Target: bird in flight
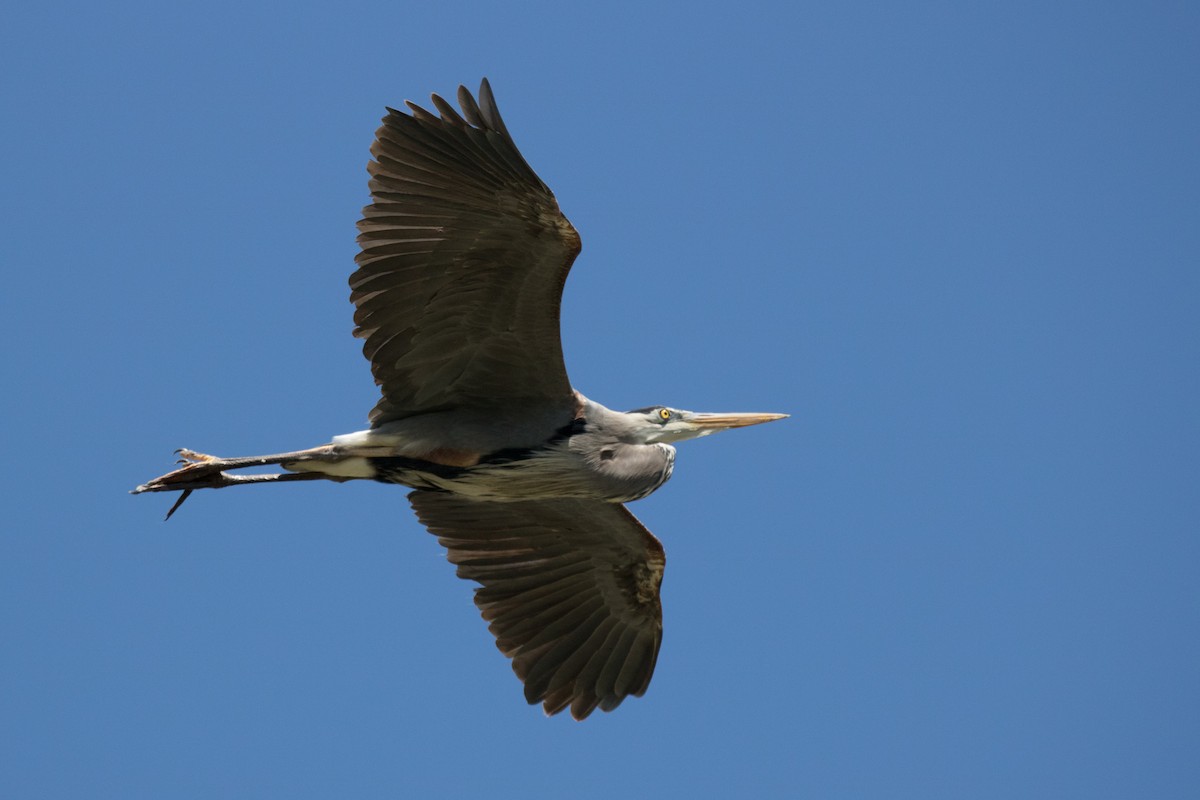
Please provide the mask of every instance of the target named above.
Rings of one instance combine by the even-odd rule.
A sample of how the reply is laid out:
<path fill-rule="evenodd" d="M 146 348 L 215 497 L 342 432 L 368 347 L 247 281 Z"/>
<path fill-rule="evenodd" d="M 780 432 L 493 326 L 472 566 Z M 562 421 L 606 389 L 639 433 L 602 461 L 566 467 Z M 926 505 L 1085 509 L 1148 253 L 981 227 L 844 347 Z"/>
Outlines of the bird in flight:
<path fill-rule="evenodd" d="M 168 517 L 197 489 L 306 480 L 370 480 L 405 485 L 417 517 L 440 541 L 460 577 L 478 582 L 473 599 L 524 687 L 526 699 L 551 715 L 566 709 L 580 721 L 597 708 L 612 711 L 629 695 L 644 695 L 653 673 L 663 633 L 659 591 L 665 563 L 663 546 L 624 506 L 662 487 L 673 471 L 675 442 L 783 418 L 773 413 L 697 413 L 659 405 L 622 412 L 611 410 L 572 389 L 565 367 L 559 333 L 560 302 L 566 276 L 581 247 L 579 235 L 560 210 L 555 197 L 521 156 L 500 115 L 486 78 L 476 100 L 464 86 L 457 91 L 461 113 L 436 94 L 431 98 L 436 114 L 408 101 L 408 113 L 389 108 L 371 148 L 369 204 L 359 224 L 357 270 L 349 277 L 356 329 L 381 394 L 365 430 L 341 435 L 318 447 L 272 455 L 225 459 L 180 449 L 180 468 L 137 487 L 132 493 L 180 491 Z M 275 465 L 285 471 L 247 474 L 234 471 Z"/>

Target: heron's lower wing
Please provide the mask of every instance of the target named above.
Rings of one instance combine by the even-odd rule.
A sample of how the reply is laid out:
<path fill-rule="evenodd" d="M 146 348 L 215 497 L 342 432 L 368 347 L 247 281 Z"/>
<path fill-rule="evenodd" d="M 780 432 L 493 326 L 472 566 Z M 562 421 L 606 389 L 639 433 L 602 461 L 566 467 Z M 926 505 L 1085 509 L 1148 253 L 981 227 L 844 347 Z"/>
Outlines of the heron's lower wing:
<path fill-rule="evenodd" d="M 409 102 L 410 114 L 390 109 L 371 149 L 374 160 L 368 165 L 372 200 L 360 222 L 358 269 L 350 278 L 356 328 L 383 396 L 369 418 L 373 425 L 449 407 L 570 407 L 572 395 L 562 355 L 559 327 L 559 307 L 565 278 L 581 246 L 578 234 L 562 214 L 553 195 L 523 159 L 509 135 L 485 79 L 477 101 L 460 86 L 461 116 L 436 94 L 432 98 L 440 117 Z"/>
<path fill-rule="evenodd" d="M 586 718 L 594 709 L 613 710 L 629 695 L 642 696 L 650 683 L 661 641 L 662 622 L 659 592 L 665 561 L 661 544 L 623 505 L 594 500 L 569 498 L 518 502 L 478 502 L 448 493 L 414 491 L 408 496 L 421 522 L 438 537 L 460 577 L 480 582 L 474 599 L 503 653 L 512 659 L 514 671 L 524 683 L 527 701 L 541 704 L 548 715 L 568 708 L 576 719 Z"/>

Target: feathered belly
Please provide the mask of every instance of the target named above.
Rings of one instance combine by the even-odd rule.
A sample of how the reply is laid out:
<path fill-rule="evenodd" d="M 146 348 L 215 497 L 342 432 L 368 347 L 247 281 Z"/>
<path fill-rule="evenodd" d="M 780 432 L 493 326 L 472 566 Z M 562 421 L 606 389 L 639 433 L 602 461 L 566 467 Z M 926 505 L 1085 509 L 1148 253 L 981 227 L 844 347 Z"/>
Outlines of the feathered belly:
<path fill-rule="evenodd" d="M 374 472 L 373 479 L 383 482 L 395 483 L 419 489 L 450 492 L 479 500 L 494 501 L 512 501 L 569 497 L 586 497 L 615 502 L 627 502 L 645 497 L 661 486 L 670 476 L 673 464 L 673 450 L 660 469 L 633 479 L 612 475 L 605 465 L 595 465 L 563 448 L 525 451 L 520 457 L 494 457 L 466 467 L 448 466 L 405 457 L 377 457 L 367 459 Z"/>
<path fill-rule="evenodd" d="M 403 457 L 386 457 L 368 459 L 375 470 L 375 480 L 400 484 L 414 488 L 450 492 L 475 499 L 493 501 L 509 501 L 561 497 L 597 497 L 599 492 L 575 469 L 549 471 L 535 459 L 518 460 L 495 463 L 482 463 L 468 467 L 451 467 Z"/>

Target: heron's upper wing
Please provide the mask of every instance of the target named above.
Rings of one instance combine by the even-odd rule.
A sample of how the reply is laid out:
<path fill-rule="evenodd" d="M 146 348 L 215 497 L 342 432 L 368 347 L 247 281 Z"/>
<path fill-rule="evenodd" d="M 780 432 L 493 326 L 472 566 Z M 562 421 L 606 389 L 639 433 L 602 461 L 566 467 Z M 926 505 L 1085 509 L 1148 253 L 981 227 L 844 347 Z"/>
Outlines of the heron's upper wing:
<path fill-rule="evenodd" d="M 548 715 L 570 707 L 572 716 L 582 720 L 597 707 L 611 711 L 628 695 L 642 696 L 650 682 L 661 642 L 662 622 L 659 592 L 665 561 L 662 545 L 623 505 L 577 498 L 514 502 L 476 502 L 449 493 L 415 491 L 408 496 L 420 519 L 447 549 L 460 577 L 480 582 L 474 599 L 502 651 L 513 660 L 513 669 L 525 685 L 525 697 L 531 704 L 541 702 Z"/>
<path fill-rule="evenodd" d="M 521 157 L 499 114 L 487 80 L 482 81 L 478 103 L 463 86 L 458 89 L 461 116 L 440 96 L 431 97 L 440 117 L 408 102 L 411 115 L 391 109 L 377 132 L 369 167 L 372 201 L 360 222 L 358 269 L 350 278 L 357 336 L 366 340 L 363 347 L 383 396 L 369 417 L 374 425 L 432 410 L 464 406 L 490 408 L 536 404 L 572 407 L 572 395 L 562 356 L 559 328 L 559 302 L 569 268 L 580 249 L 579 235 L 560 211 L 553 194 Z"/>

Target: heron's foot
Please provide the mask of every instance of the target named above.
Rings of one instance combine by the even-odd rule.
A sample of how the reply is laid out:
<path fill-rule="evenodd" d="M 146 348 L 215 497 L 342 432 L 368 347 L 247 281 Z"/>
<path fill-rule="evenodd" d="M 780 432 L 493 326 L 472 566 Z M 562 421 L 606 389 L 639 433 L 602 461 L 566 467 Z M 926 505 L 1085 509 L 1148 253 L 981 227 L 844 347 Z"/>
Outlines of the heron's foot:
<path fill-rule="evenodd" d="M 136 487 L 132 492 L 134 494 L 163 491 L 179 491 L 180 495 L 166 515 L 166 520 L 170 518 L 196 488 L 220 488 L 231 484 L 233 478 L 221 470 L 230 462 L 213 456 L 196 452 L 185 448 L 180 448 L 174 452 L 179 456 L 177 463 L 181 465 L 178 469 Z"/>
<path fill-rule="evenodd" d="M 181 465 L 179 468 L 136 487 L 131 493 L 137 494 L 146 492 L 167 491 L 184 491 L 197 488 L 218 488 L 228 484 L 229 477 L 221 471 L 228 461 L 209 455 L 200 453 L 184 448 L 174 451 L 179 457 L 177 463 Z"/>
<path fill-rule="evenodd" d="M 304 480 L 348 480 L 350 477 L 332 476 L 320 471 L 295 471 L 234 475 L 231 471 L 275 465 L 287 465 L 293 462 L 334 458 L 333 445 L 323 445 L 305 450 L 269 455 L 232 458 L 222 458 L 200 453 L 184 448 L 177 450 L 179 468 L 136 487 L 131 493 L 136 494 L 148 492 L 177 491 L 181 494 L 168 513 L 168 519 L 196 489 L 215 489 L 229 486 L 263 483 L 279 483 Z"/>
<path fill-rule="evenodd" d="M 217 462 L 223 460 L 214 456 L 197 452 L 186 448 L 179 448 L 174 453 L 179 456 L 177 463 L 183 465 L 207 463 Z"/>

